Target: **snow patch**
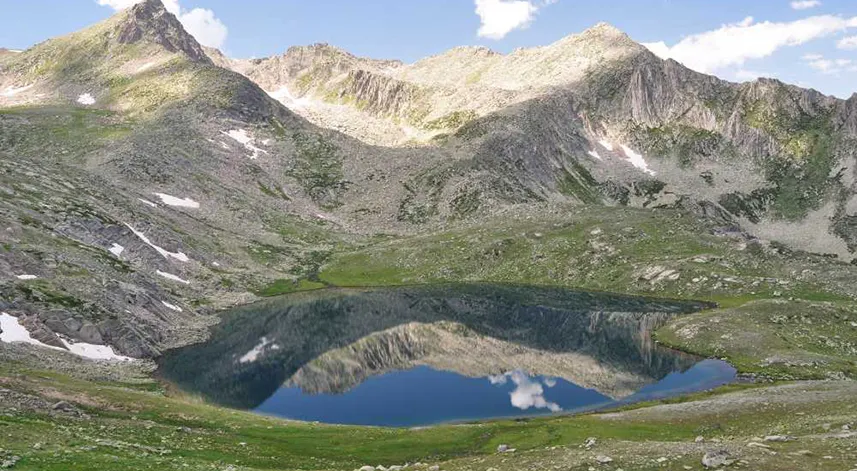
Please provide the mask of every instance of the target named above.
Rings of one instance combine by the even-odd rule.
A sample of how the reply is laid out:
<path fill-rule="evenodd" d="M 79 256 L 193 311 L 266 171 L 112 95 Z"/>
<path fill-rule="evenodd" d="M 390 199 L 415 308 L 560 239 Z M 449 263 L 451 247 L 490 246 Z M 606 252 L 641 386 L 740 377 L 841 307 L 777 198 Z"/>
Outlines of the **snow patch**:
<path fill-rule="evenodd" d="M 138 198 L 139 201 L 145 204 L 154 208 L 157 208 L 158 206 L 157 204 L 148 200 L 140 198 Z"/>
<path fill-rule="evenodd" d="M 20 323 L 17 318 L 10 315 L 4 312 L 0 316 L 0 341 L 8 343 L 17 342 L 21 342 L 60 351 L 64 351 L 64 349 L 45 344 L 33 338 L 27 330 Z M 112 347 L 108 346 L 91 344 L 80 342 L 73 343 L 62 338 L 59 339 L 66 347 L 68 352 L 85 358 L 107 360 L 116 360 L 121 361 L 132 360 L 132 358 L 116 354 Z"/>
<path fill-rule="evenodd" d="M 297 98 L 291 93 L 287 86 L 282 86 L 281 88 L 273 92 L 265 92 L 270 96 L 278 101 L 289 109 L 297 110 L 306 109 L 312 102 L 307 98 Z"/>
<path fill-rule="evenodd" d="M 260 356 L 264 353 L 265 349 L 272 350 L 279 350 L 280 347 L 269 340 L 265 337 L 262 337 L 259 343 L 249 351 L 237 360 L 241 363 L 248 363 L 257 361 Z"/>
<path fill-rule="evenodd" d="M 614 147 L 613 144 L 608 141 L 604 140 L 598 140 L 599 144 L 604 148 L 609 151 L 613 151 Z"/>
<path fill-rule="evenodd" d="M 133 360 L 132 358 L 115 353 L 112 347 L 105 345 L 98 345 L 79 342 L 71 343 L 71 342 L 61 338 L 61 341 L 71 353 L 86 358 L 97 360 L 128 361 Z"/>
<path fill-rule="evenodd" d="M 19 93 L 27 90 L 33 87 L 33 85 L 26 86 L 16 88 L 11 86 L 10 86 L 5 89 L 0 94 L 5 97 L 11 97 Z"/>
<path fill-rule="evenodd" d="M 175 252 L 177 253 L 170 252 L 156 245 L 147 237 L 143 233 L 138 231 L 127 223 L 124 223 L 133 233 L 145 243 L 154 249 L 165 258 L 173 258 L 182 262 L 189 262 L 189 257 L 182 252 Z"/>
<path fill-rule="evenodd" d="M 174 206 L 192 208 L 199 208 L 200 204 L 192 199 L 188 198 L 180 198 L 166 194 L 162 193 L 153 193 L 161 199 L 162 203 L 170 206 Z"/>
<path fill-rule="evenodd" d="M 35 275 L 27 274 L 22 274 L 20 275 L 16 275 L 16 277 L 20 280 L 31 280 L 39 278 Z"/>
<path fill-rule="evenodd" d="M 260 153 L 266 153 L 268 152 L 257 147 L 253 144 L 254 139 L 250 133 L 240 128 L 239 130 L 221 131 L 224 135 L 226 135 L 244 146 L 247 150 L 252 152 L 251 159 L 257 159 Z"/>
<path fill-rule="evenodd" d="M 190 282 L 179 277 L 179 276 L 158 270 L 156 270 L 156 274 L 165 278 L 185 284 L 190 284 Z"/>
<path fill-rule="evenodd" d="M 653 170 L 649 169 L 648 164 L 644 158 L 641 154 L 637 153 L 625 145 L 621 145 L 623 151 L 631 164 L 646 173 L 653 176 L 657 174 Z"/>
<path fill-rule="evenodd" d="M 598 160 L 602 160 L 602 158 L 598 153 L 597 151 L 593 149 L 587 152 L 588 154 L 589 155 Z"/>
<path fill-rule="evenodd" d="M 161 301 L 163 305 L 172 310 L 178 312 L 183 312 L 182 308 L 178 306 L 165 301 Z"/>
<path fill-rule="evenodd" d="M 114 256 L 119 257 L 124 250 L 124 247 L 114 242 L 112 246 L 109 250 L 110 254 L 111 252 Z"/>
<path fill-rule="evenodd" d="M 147 63 L 142 65 L 137 69 L 135 73 L 139 73 L 144 71 L 150 68 L 156 64 L 156 62 L 149 62 Z"/>
<path fill-rule="evenodd" d="M 20 342 L 46 347 L 53 348 L 31 337 L 30 333 L 20 324 L 17 318 L 4 312 L 0 314 L 0 341 L 7 343 Z"/>
<path fill-rule="evenodd" d="M 96 101 L 94 97 L 89 93 L 85 93 L 78 96 L 77 101 L 78 103 L 84 105 L 91 105 L 95 104 Z"/>

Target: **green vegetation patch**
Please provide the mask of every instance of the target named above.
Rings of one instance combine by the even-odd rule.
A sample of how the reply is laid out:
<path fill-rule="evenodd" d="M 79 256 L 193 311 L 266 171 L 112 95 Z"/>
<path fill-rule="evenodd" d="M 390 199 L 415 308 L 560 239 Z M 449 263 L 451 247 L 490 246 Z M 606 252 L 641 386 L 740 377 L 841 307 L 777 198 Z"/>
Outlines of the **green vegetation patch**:
<path fill-rule="evenodd" d="M 322 135 L 298 132 L 291 136 L 297 153 L 297 157 L 292 167 L 286 174 L 296 179 L 310 198 L 328 208 L 339 207 L 341 194 L 347 189 L 348 183 L 344 178 L 342 166 L 342 158 L 337 147 Z"/>
<path fill-rule="evenodd" d="M 819 399 L 785 404 L 784 394 L 790 394 L 787 384 L 782 392 L 737 385 L 659 403 L 653 402 L 602 414 L 488 421 L 480 423 L 413 428 L 391 428 L 340 426 L 295 422 L 212 406 L 180 393 L 168 395 L 150 383 L 136 384 L 78 379 L 52 372 L 29 369 L 5 362 L 0 368 L 4 389 L 52 404 L 61 396 L 86 416 L 23 408 L 7 409 L 0 419 L 4 436 L 3 451 L 22 457 L 13 469 L 49 471 L 116 469 L 130 470 L 173 469 L 206 470 L 233 467 L 245 470 L 300 469 L 312 470 L 355 469 L 368 464 L 389 466 L 420 462 L 456 471 L 487 465 L 511 466 L 517 469 L 538 469 L 537 464 L 565 463 L 575 470 L 574 462 L 590 463 L 595 453 L 611 456 L 618 461 L 642 458 L 637 464 L 622 463 L 623 469 L 654 469 L 647 464 L 666 454 L 675 462 L 697 463 L 702 452 L 692 452 L 685 461 L 663 450 L 674 448 L 687 451 L 697 435 L 727 443 L 733 441 L 744 449 L 748 437 L 780 432 L 801 435 L 796 443 L 772 444 L 785 459 L 767 465 L 753 458 L 754 469 L 779 469 L 797 459 L 785 451 L 810 448 L 815 455 L 836 454 L 841 439 L 817 443 L 802 435 L 817 434 L 822 422 L 838 425 L 848 418 L 852 390 L 842 383 L 803 384 L 800 393 Z M 767 395 L 764 409 L 757 408 L 758 401 L 746 401 L 749 393 Z M 598 439 L 593 451 L 581 446 L 590 436 Z M 516 448 L 514 453 L 497 454 L 500 443 Z M 698 400 L 685 409 L 676 407 Z"/>
<path fill-rule="evenodd" d="M 473 120 L 475 120 L 478 116 L 476 112 L 472 110 L 460 110 L 452 112 L 441 117 L 427 122 L 423 126 L 423 128 L 429 130 L 453 130 L 457 129 Z"/>
<path fill-rule="evenodd" d="M 801 110 L 795 115 L 759 100 L 746 104 L 744 111 L 744 119 L 747 124 L 768 133 L 780 144 L 782 151 L 780 155 L 775 155 L 762 160 L 760 164 L 766 176 L 776 187 L 772 202 L 772 208 L 776 216 L 788 220 L 799 220 L 812 210 L 818 209 L 825 195 L 833 183 L 830 174 L 835 162 L 834 151 L 837 141 L 831 125 L 831 111 L 821 111 L 815 114 Z M 787 94 L 786 90 L 780 90 L 781 95 Z M 784 99 L 791 100 L 786 95 Z"/>
<path fill-rule="evenodd" d="M 96 150 L 108 143 L 125 137 L 131 134 L 135 122 L 114 112 L 77 107 L 39 106 L 8 108 L 0 110 L 0 147 L 6 151 L 44 158 L 48 156 L 60 159 L 74 159 Z"/>
<path fill-rule="evenodd" d="M 25 297 L 28 301 L 62 306 L 66 308 L 79 308 L 86 304 L 82 300 L 54 286 L 49 282 L 45 280 L 32 280 L 17 285 L 16 287 Z"/>
<path fill-rule="evenodd" d="M 304 279 L 293 280 L 291 279 L 278 279 L 256 292 L 257 296 L 270 297 L 301 291 L 305 291 L 323 288 L 325 285 L 321 283 Z"/>
<path fill-rule="evenodd" d="M 635 129 L 637 137 L 641 141 L 641 147 L 646 153 L 664 157 L 674 158 L 681 167 L 692 167 L 698 160 L 722 155 L 731 156 L 737 155 L 733 147 L 721 134 L 704 129 L 682 124 L 666 124 L 658 127 L 642 127 Z"/>
<path fill-rule="evenodd" d="M 739 307 L 698 313 L 676 319 L 657 333 L 659 340 L 671 346 L 709 356 L 724 357 L 741 371 L 779 379 L 807 378 L 816 379 L 844 378 L 857 379 L 857 305 L 843 302 L 822 302 L 775 300 L 766 300 L 749 303 Z"/>
<path fill-rule="evenodd" d="M 703 223 L 678 211 L 607 207 L 570 207 L 556 208 L 552 215 L 506 215 L 455 229 L 370 245 L 363 249 L 337 255 L 321 270 L 320 279 L 333 285 L 356 286 L 467 281 L 484 281 L 558 286 L 633 294 L 663 294 L 668 296 L 704 299 L 710 297 L 751 295 L 757 298 L 771 297 L 778 292 L 796 294 L 803 285 L 797 282 L 784 287 L 776 284 L 777 276 L 786 277 L 793 268 L 783 258 L 737 249 L 730 240 L 710 234 L 711 229 Z"/>

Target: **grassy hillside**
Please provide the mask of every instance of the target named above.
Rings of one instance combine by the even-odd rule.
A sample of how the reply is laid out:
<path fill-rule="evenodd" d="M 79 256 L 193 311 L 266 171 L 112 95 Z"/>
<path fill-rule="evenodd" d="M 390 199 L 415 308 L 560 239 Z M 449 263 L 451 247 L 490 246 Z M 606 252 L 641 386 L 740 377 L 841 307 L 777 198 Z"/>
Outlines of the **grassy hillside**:
<path fill-rule="evenodd" d="M 666 344 L 701 355 L 728 358 L 741 372 L 779 378 L 857 378 L 857 307 L 853 285 L 857 270 L 853 265 L 831 263 L 827 258 L 788 251 L 780 246 L 734 234 L 711 233 L 716 228 L 677 211 L 618 208 L 559 208 L 552 214 L 514 214 L 479 225 L 371 245 L 359 251 L 337 255 L 320 273 L 321 281 L 340 286 L 365 286 L 465 281 L 484 281 L 559 286 L 623 293 L 715 301 L 723 308 L 680 318 L 661 330 L 659 339 Z"/>
<path fill-rule="evenodd" d="M 720 389 L 717 395 L 700 394 L 653 409 L 651 404 L 638 405 L 621 413 L 502 421 L 410 429 L 389 429 L 297 423 L 214 407 L 193 398 L 166 394 L 157 384 L 144 381 L 84 380 L 58 373 L 32 369 L 20 363 L 6 363 L 0 369 L 3 379 L 2 399 L 17 398 L 20 407 L 4 407 L 0 422 L 4 437 L 0 461 L 18 456 L 14 470 L 109 470 L 190 469 L 272 470 L 276 469 L 351 470 L 366 465 L 402 466 L 408 463 L 417 470 L 436 465 L 451 471 L 490 466 L 505 469 L 560 464 L 567 469 L 585 469 L 595 463 L 595 455 L 609 456 L 624 469 L 651 469 L 661 457 L 671 466 L 696 465 L 707 450 L 726 448 L 737 458 L 748 460 L 757 469 L 778 469 L 793 462 L 812 463 L 812 469 L 836 469 L 856 458 L 853 448 L 842 447 L 849 442 L 817 434 L 826 422 L 834 434 L 842 424 L 854 423 L 852 397 L 857 391 L 853 382 L 783 385 L 759 389 L 736 385 Z M 781 454 L 743 447 L 746 439 L 785 432 L 799 437 L 800 442 L 767 444 Z M 500 443 L 517 449 L 512 453 L 496 454 Z M 598 438 L 592 450 L 581 446 L 588 437 Z M 814 394 L 815 401 L 803 400 L 807 390 Z M 704 435 L 706 442 L 694 443 L 695 436 Z M 820 459 L 824 454 L 835 457 L 829 460 Z M 788 453 L 807 449 L 796 456 Z"/>

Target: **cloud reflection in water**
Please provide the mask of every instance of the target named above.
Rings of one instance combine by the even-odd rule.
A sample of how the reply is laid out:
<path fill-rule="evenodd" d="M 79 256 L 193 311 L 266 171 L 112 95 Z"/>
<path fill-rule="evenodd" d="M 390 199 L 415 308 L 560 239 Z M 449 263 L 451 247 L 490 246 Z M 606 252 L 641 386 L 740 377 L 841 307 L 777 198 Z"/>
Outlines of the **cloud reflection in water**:
<path fill-rule="evenodd" d="M 515 370 L 501 375 L 488 376 L 488 378 L 491 384 L 498 385 L 506 384 L 510 379 L 516 387 L 510 394 L 511 400 L 511 404 L 515 407 L 522 410 L 526 410 L 532 407 L 539 409 L 547 409 L 553 412 L 557 412 L 563 409 L 556 403 L 547 401 L 544 396 L 544 387 L 537 379 L 535 380 L 521 370 Z M 546 378 L 543 380 L 544 386 L 551 387 L 556 386 L 556 380 L 553 378 Z"/>

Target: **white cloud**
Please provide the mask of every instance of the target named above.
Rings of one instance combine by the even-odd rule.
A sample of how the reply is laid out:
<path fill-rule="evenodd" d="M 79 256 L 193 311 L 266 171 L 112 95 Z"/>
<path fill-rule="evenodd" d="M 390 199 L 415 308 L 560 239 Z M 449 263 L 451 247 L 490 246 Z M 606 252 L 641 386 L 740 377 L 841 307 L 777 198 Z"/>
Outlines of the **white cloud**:
<path fill-rule="evenodd" d="M 837 48 L 845 50 L 850 50 L 857 49 L 857 36 L 850 36 L 840 39 L 837 43 Z"/>
<path fill-rule="evenodd" d="M 663 41 L 657 41 L 659 42 L 641 43 L 648 49 L 657 56 L 663 59 L 671 58 L 671 51 L 669 46 Z"/>
<path fill-rule="evenodd" d="M 768 72 L 752 70 L 744 69 L 739 69 L 733 73 L 735 79 L 739 81 L 752 81 L 759 78 L 764 77 L 772 77 L 775 75 Z"/>
<path fill-rule="evenodd" d="M 833 74 L 838 74 L 846 70 L 852 71 L 851 67 L 853 62 L 851 59 L 829 59 L 819 54 L 805 54 L 802 58 L 808 66 L 824 74 L 832 75 Z"/>
<path fill-rule="evenodd" d="M 97 3 L 102 6 L 108 6 L 116 10 L 119 10 L 127 8 L 135 4 L 140 2 L 142 0 L 97 0 Z"/>
<path fill-rule="evenodd" d="M 161 0 L 166 10 L 177 17 L 187 32 L 193 36 L 201 45 L 217 48 L 222 47 L 228 34 L 228 29 L 215 15 L 213 11 L 209 9 L 197 8 L 187 11 L 181 8 L 178 0 Z M 96 0 L 99 5 L 108 6 L 116 10 L 121 10 L 139 3 L 144 0 Z"/>
<path fill-rule="evenodd" d="M 797 10 L 803 10 L 813 8 L 821 5 L 821 1 L 817 0 L 797 0 L 790 3 L 791 8 Z"/>
<path fill-rule="evenodd" d="M 541 7 L 555 3 L 559 0 L 542 0 L 538 2 L 533 0 L 475 0 L 476 12 L 482 22 L 478 31 L 478 36 L 497 40 L 501 39 L 514 30 L 527 28 L 534 19 L 536 14 Z"/>
<path fill-rule="evenodd" d="M 714 30 L 691 35 L 671 46 L 663 42 L 644 43 L 653 53 L 663 58 L 672 58 L 697 71 L 709 73 L 726 67 L 743 65 L 747 60 L 763 58 L 769 56 L 782 47 L 797 46 L 816 39 L 857 27 L 857 17 L 845 18 L 829 15 L 820 15 L 789 22 L 776 23 L 767 21 L 755 23 L 752 17 L 748 17 L 740 22 L 724 25 Z"/>
<path fill-rule="evenodd" d="M 227 28 L 214 14 L 213 10 L 199 8 L 195 8 L 187 12 L 182 13 L 179 17 L 180 21 L 188 32 L 195 37 L 200 44 L 211 47 L 220 48 L 225 42 L 228 32 Z"/>
<path fill-rule="evenodd" d="M 167 11 L 177 16 L 180 14 L 181 10 L 178 0 L 161 0 L 164 6 Z"/>
<path fill-rule="evenodd" d="M 812 59 L 810 58 L 804 57 L 805 61 L 810 67 L 823 73 L 832 73 L 834 66 L 834 62 L 830 60 L 822 58 L 816 58 Z"/>

